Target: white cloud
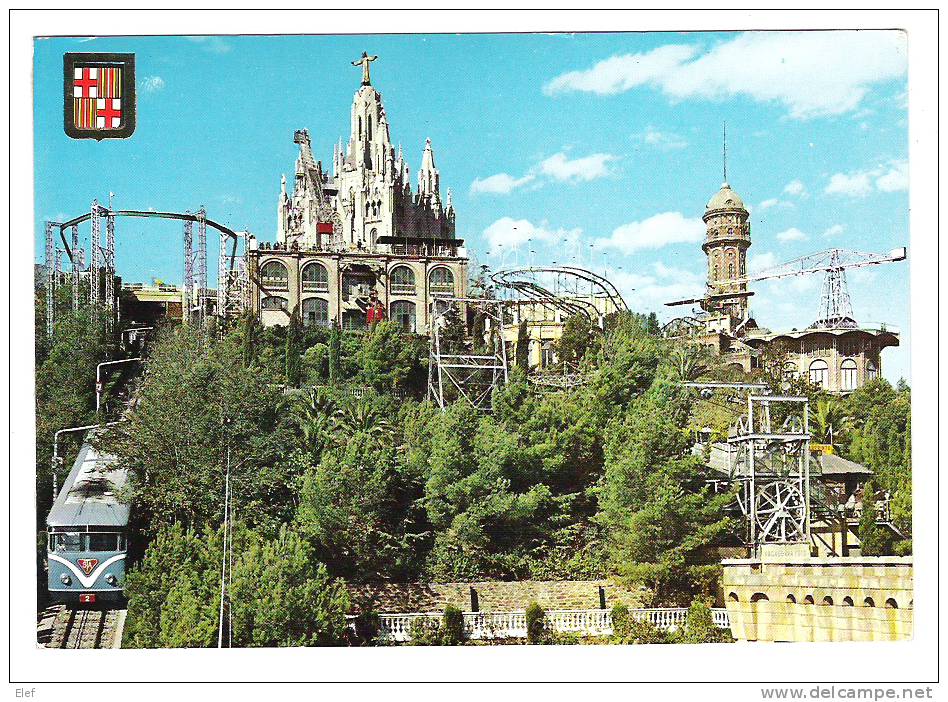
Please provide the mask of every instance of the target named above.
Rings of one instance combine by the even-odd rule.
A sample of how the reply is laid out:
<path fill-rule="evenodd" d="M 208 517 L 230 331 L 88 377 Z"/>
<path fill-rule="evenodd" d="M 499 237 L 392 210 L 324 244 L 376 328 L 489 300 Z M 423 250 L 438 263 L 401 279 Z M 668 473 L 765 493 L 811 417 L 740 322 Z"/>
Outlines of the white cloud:
<path fill-rule="evenodd" d="M 776 234 L 777 240 L 782 242 L 799 241 L 807 240 L 809 236 L 795 227 L 790 228 Z"/>
<path fill-rule="evenodd" d="M 188 36 L 187 39 L 192 42 L 201 45 L 204 51 L 211 53 L 221 54 L 228 53 L 232 48 L 230 44 L 219 36 Z"/>
<path fill-rule="evenodd" d="M 823 233 L 823 237 L 830 238 L 836 236 L 840 234 L 846 229 L 845 225 L 835 224 L 826 229 Z"/>
<path fill-rule="evenodd" d="M 156 92 L 162 90 L 165 86 L 164 80 L 159 76 L 151 76 L 149 77 L 144 77 L 140 83 L 140 86 L 143 92 L 148 93 Z"/>
<path fill-rule="evenodd" d="M 771 252 L 767 252 L 759 254 L 753 254 L 748 257 L 748 269 L 750 273 L 755 274 L 760 272 L 766 269 L 774 267 L 777 263 L 776 255 Z"/>
<path fill-rule="evenodd" d="M 538 167 L 540 172 L 562 182 L 572 182 L 589 181 L 609 175 L 608 163 L 619 158 L 611 154 L 595 153 L 588 156 L 569 160 L 564 152 L 560 152 L 541 162 Z"/>
<path fill-rule="evenodd" d="M 534 180 L 535 176 L 529 173 L 521 178 L 516 178 L 506 173 L 500 173 L 484 178 L 476 178 L 472 183 L 469 191 L 473 194 L 479 193 L 502 194 L 508 194 L 514 190 L 523 186 Z"/>
<path fill-rule="evenodd" d="M 741 95 L 762 102 L 777 102 L 785 105 L 791 117 L 803 119 L 855 111 L 873 84 L 903 77 L 907 67 L 906 33 L 895 31 L 815 31 L 811 32 L 746 32 L 703 51 L 699 45 L 666 45 L 645 53 L 618 55 L 599 62 L 589 69 L 565 73 L 550 80 L 543 88 L 547 95 L 576 91 L 613 95 L 643 86 L 659 89 L 673 99 L 696 98 L 714 100 Z"/>
<path fill-rule="evenodd" d="M 575 242 L 581 234 L 581 229 L 577 228 L 569 230 L 563 229 L 549 229 L 545 222 L 537 226 L 525 219 L 516 220 L 510 217 L 504 217 L 497 220 L 487 227 L 483 233 L 494 254 L 498 248 L 509 251 L 517 248 L 528 241 L 541 241 L 549 243 L 560 242 L 564 240 Z"/>
<path fill-rule="evenodd" d="M 688 147 L 688 142 L 680 135 L 670 132 L 662 132 L 649 125 L 643 132 L 633 135 L 635 139 L 645 145 L 665 151 L 682 149 Z"/>
<path fill-rule="evenodd" d="M 835 194 L 846 195 L 854 197 L 863 197 L 871 193 L 873 188 L 872 186 L 871 173 L 867 171 L 850 172 L 849 174 L 837 173 L 831 176 L 830 180 L 825 189 L 826 194 Z"/>
<path fill-rule="evenodd" d="M 705 287 L 705 278 L 703 273 L 697 273 L 684 269 L 669 267 L 659 263 L 654 263 L 652 272 L 645 274 L 637 274 L 611 267 L 606 270 L 607 277 L 618 289 L 633 310 L 666 312 L 665 303 L 676 300 L 701 297 Z"/>
<path fill-rule="evenodd" d="M 705 225 L 700 218 L 686 218 L 679 212 L 664 212 L 640 221 L 633 222 L 617 227 L 608 238 L 600 238 L 595 241 L 595 246 L 601 249 L 616 249 L 626 254 L 645 249 L 657 249 L 671 244 L 684 243 L 697 243 L 705 237 Z"/>
<path fill-rule="evenodd" d="M 783 192 L 790 195 L 800 197 L 806 195 L 806 189 L 802 181 L 796 179 L 785 185 Z"/>
<path fill-rule="evenodd" d="M 549 95 L 564 92 L 582 91 L 605 95 L 614 95 L 642 85 L 660 82 L 670 73 L 678 69 L 684 61 L 691 59 L 698 51 L 698 47 L 686 45 L 666 45 L 645 53 L 631 54 L 611 57 L 596 64 L 590 69 L 583 71 L 574 71 L 563 74 L 548 82 L 544 87 L 544 92 Z"/>
<path fill-rule="evenodd" d="M 876 181 L 876 185 L 879 190 L 885 192 L 904 191 L 908 190 L 908 162 L 904 160 L 891 163 L 888 170 L 879 177 Z"/>
<path fill-rule="evenodd" d="M 792 203 L 775 198 L 771 198 L 761 202 L 758 207 L 762 211 L 776 207 L 791 207 L 794 205 Z"/>
<path fill-rule="evenodd" d="M 848 173 L 837 173 L 832 175 L 825 189 L 826 194 L 836 194 L 854 197 L 865 197 L 877 189 L 882 192 L 904 191 L 908 189 L 908 160 L 893 160 L 884 165 L 869 169 L 853 171 Z"/>

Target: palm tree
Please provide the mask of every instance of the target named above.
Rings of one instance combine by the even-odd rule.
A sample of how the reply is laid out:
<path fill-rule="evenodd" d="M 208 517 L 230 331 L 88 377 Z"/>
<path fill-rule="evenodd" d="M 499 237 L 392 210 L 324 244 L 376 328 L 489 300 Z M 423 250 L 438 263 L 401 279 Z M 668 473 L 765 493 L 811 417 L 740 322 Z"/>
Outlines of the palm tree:
<path fill-rule="evenodd" d="M 823 443 L 832 445 L 837 437 L 848 428 L 847 418 L 843 415 L 843 407 L 837 399 L 819 399 L 810 418 L 810 429 L 814 438 Z"/>
<path fill-rule="evenodd" d="M 307 446 L 314 450 L 319 450 L 332 439 L 334 426 L 333 417 L 336 411 L 335 403 L 320 390 L 315 390 L 308 395 L 301 395 L 302 399 L 297 406 L 297 421 Z"/>
<path fill-rule="evenodd" d="M 361 432 L 372 435 L 383 441 L 390 441 L 394 435 L 394 429 L 392 424 L 382 413 L 379 408 L 363 398 L 354 401 L 346 402 L 332 413 L 332 425 L 333 431 L 338 441 L 343 442 L 349 437 L 356 433 Z"/>
<path fill-rule="evenodd" d="M 700 349 L 690 346 L 678 346 L 673 351 L 670 359 L 675 379 L 681 382 L 689 382 L 697 380 L 708 370 L 708 366 L 703 362 L 703 355 Z"/>

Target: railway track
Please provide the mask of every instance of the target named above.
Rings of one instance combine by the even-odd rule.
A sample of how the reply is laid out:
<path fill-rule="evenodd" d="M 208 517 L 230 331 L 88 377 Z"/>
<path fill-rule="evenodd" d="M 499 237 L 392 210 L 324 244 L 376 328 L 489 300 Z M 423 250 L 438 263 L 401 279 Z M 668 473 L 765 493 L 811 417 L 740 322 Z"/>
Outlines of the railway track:
<path fill-rule="evenodd" d="M 48 648 L 76 649 L 85 648 L 116 648 L 120 646 L 121 632 L 124 622 L 125 610 L 88 607 L 67 608 L 63 605 L 52 605 L 39 613 L 37 628 L 38 644 Z"/>

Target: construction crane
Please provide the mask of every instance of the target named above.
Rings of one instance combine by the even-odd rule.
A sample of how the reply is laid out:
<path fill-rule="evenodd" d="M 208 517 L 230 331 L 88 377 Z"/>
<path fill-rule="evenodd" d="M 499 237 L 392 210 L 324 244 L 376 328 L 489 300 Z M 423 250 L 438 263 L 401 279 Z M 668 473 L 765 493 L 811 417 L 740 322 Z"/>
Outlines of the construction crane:
<path fill-rule="evenodd" d="M 824 273 L 819 316 L 812 326 L 830 329 L 856 327 L 845 274 L 846 270 L 900 261 L 907 259 L 907 247 L 899 247 L 886 254 L 858 252 L 839 248 L 835 248 L 811 254 L 762 270 L 751 276 L 725 281 L 729 286 L 817 273 Z M 712 299 L 754 294 L 750 292 L 713 293 L 710 284 L 704 298 L 693 298 L 665 303 L 669 306 L 700 304 L 705 307 Z"/>

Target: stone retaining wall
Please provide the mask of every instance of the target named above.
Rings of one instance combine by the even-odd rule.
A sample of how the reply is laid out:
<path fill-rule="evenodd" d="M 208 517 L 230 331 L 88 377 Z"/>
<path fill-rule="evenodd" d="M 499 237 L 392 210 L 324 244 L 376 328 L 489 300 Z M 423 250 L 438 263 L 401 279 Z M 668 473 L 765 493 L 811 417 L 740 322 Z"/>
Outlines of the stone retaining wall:
<path fill-rule="evenodd" d="M 595 609 L 601 607 L 600 588 L 604 591 L 606 609 L 622 602 L 630 607 L 640 606 L 641 598 L 638 592 L 609 580 L 592 580 L 588 581 L 492 581 L 457 583 L 390 583 L 348 584 L 350 596 L 355 611 L 370 607 L 378 613 L 439 612 L 450 604 L 464 611 L 485 611 L 498 612 L 522 610 L 535 601 L 545 609 Z M 475 594 L 472 602 L 472 588 Z"/>

